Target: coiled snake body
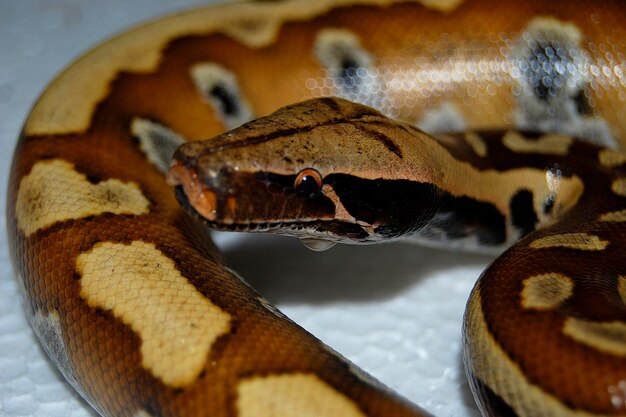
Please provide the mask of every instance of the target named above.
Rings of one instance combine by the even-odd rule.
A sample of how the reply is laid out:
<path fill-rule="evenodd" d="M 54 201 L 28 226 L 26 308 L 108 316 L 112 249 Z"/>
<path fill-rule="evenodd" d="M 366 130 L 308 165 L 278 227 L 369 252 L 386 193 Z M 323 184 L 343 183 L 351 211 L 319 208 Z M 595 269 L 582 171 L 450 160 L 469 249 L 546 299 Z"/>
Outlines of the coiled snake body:
<path fill-rule="evenodd" d="M 622 120 L 626 92 L 624 23 L 626 8 L 621 2 L 528 1 L 515 5 L 496 1 L 288 0 L 231 4 L 179 14 L 135 29 L 98 47 L 73 64 L 51 84 L 32 111 L 13 157 L 7 212 L 13 262 L 26 299 L 29 318 L 44 347 L 66 378 L 104 416 L 414 416 L 427 414 L 372 381 L 272 307 L 223 264 L 206 231 L 195 225 L 194 216 L 219 229 L 265 231 L 294 235 L 309 246 L 322 250 L 337 242 L 362 243 L 402 239 L 495 252 L 509 248 L 483 273 L 468 302 L 464 328 L 466 371 L 482 413 L 492 416 L 593 416 L 626 414 L 626 265 L 623 259 L 626 215 L 626 156 L 613 148 L 626 146 L 626 125 Z M 312 98 L 252 122 L 237 126 L 289 104 Z M 164 178 L 166 174 L 187 211 L 181 209 Z M 415 126 L 430 132 L 460 130 L 464 133 L 428 136 Z M 171 157 L 178 144 L 214 137 L 211 141 L 186 144 Z"/>

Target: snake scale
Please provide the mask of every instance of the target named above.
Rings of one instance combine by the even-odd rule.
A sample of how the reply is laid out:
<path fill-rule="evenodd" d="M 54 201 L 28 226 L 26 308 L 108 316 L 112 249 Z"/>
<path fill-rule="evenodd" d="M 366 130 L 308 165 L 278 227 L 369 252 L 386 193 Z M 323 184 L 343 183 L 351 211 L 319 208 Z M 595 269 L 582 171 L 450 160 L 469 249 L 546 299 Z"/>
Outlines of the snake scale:
<path fill-rule="evenodd" d="M 138 27 L 88 52 L 53 81 L 32 110 L 15 151 L 8 194 L 8 233 L 17 278 L 25 295 L 27 315 L 41 343 L 65 377 L 102 416 L 323 417 L 423 416 L 428 414 L 372 380 L 272 307 L 223 263 L 202 222 L 219 229 L 275 232 L 295 236 L 312 249 L 327 249 L 337 242 L 360 244 L 401 239 L 501 254 L 479 279 L 467 305 L 463 337 L 466 372 L 482 413 L 489 416 L 626 416 L 626 264 L 624 260 L 626 212 L 626 156 L 616 149 L 626 147 L 626 124 L 623 120 L 626 96 L 626 7 L 623 2 L 452 0 L 285 0 L 232 3 L 185 12 Z"/>

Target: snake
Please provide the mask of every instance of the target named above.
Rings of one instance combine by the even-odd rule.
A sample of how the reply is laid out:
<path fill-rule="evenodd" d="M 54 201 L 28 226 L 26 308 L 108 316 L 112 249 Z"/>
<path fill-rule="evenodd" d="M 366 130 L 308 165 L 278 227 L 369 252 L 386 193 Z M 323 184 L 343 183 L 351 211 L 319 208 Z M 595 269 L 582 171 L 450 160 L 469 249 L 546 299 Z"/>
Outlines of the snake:
<path fill-rule="evenodd" d="M 30 112 L 14 152 L 7 197 L 7 226 L 12 260 L 29 321 L 47 354 L 70 384 L 101 416 L 322 417 L 426 416 L 430 414 L 379 383 L 281 313 L 226 264 L 211 239 L 210 229 L 285 234 L 320 252 L 340 243 L 359 245 L 400 240 L 454 249 L 499 254 L 477 281 L 466 306 L 462 340 L 466 374 L 477 404 L 484 416 L 626 416 L 626 154 L 626 124 L 623 120 L 626 96 L 626 8 L 621 1 L 369 0 L 277 0 L 236 2 L 185 11 L 147 23 L 111 39 L 82 56 L 53 80 Z"/>

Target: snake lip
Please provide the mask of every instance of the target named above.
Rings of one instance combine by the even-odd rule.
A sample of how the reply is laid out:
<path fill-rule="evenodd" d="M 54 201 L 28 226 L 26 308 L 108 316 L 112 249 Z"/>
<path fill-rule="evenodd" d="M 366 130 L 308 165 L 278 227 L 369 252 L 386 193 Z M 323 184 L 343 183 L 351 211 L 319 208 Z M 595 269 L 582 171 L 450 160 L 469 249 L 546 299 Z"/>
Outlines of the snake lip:
<path fill-rule="evenodd" d="M 274 222 L 263 220 L 259 221 L 249 220 L 245 222 L 219 222 L 216 215 L 211 219 L 207 218 L 192 205 L 182 185 L 176 185 L 175 190 L 175 196 L 184 209 L 207 226 L 215 230 L 231 232 L 268 232 L 300 238 L 310 238 L 357 244 L 365 244 L 375 242 L 361 226 L 332 220 L 299 220 L 295 221 L 283 220 Z"/>
<path fill-rule="evenodd" d="M 217 197 L 216 193 L 204 187 L 199 180 L 199 176 L 194 169 L 185 166 L 179 162 L 175 162 L 172 166 L 167 174 L 167 183 L 177 188 L 177 196 L 179 195 L 178 191 L 180 188 L 180 194 L 185 195 L 185 204 L 189 207 L 194 209 L 200 217 L 211 221 L 215 220 L 217 216 Z"/>
<path fill-rule="evenodd" d="M 221 222 L 217 220 L 217 213 L 215 210 L 211 212 L 211 216 L 206 216 L 204 212 L 198 209 L 195 205 L 191 203 L 189 196 L 185 187 L 182 183 L 175 186 L 175 196 L 183 208 L 206 225 L 216 230 L 225 231 L 239 231 L 243 232 L 248 231 L 269 231 L 278 229 L 286 223 L 283 222 L 279 223 L 263 222 L 231 223 Z"/>

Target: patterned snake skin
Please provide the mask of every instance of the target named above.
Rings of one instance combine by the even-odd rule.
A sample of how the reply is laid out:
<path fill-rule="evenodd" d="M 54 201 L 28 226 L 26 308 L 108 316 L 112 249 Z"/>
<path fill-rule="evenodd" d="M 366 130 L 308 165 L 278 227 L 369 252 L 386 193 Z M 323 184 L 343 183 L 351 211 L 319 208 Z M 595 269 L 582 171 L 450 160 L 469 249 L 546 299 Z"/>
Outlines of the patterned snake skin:
<path fill-rule="evenodd" d="M 621 120 L 626 96 L 624 24 L 626 9 L 622 2 L 529 1 L 516 4 L 491 1 L 287 0 L 233 3 L 181 13 L 134 29 L 97 47 L 69 67 L 48 88 L 30 113 L 14 154 L 7 205 L 9 239 L 16 275 L 27 301 L 27 315 L 44 348 L 69 382 L 102 416 L 418 416 L 427 414 L 371 379 L 277 311 L 225 265 L 197 217 L 217 229 L 267 231 L 297 236 L 308 246 L 324 250 L 338 242 L 359 244 L 398 239 L 502 254 L 482 275 L 468 301 L 464 329 L 465 361 L 468 377 L 481 412 L 489 416 L 602 416 L 626 414 L 626 265 L 623 260 L 626 186 L 625 164 L 626 124 Z M 166 173 L 183 207 L 165 181 Z"/>

